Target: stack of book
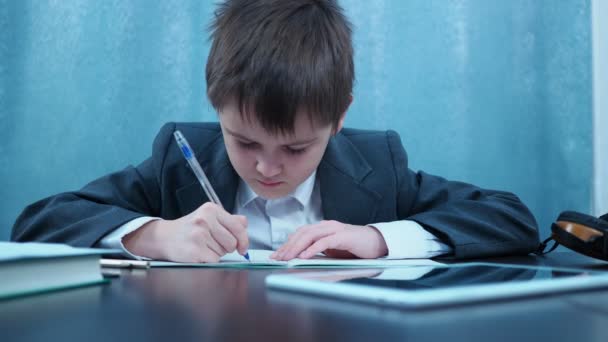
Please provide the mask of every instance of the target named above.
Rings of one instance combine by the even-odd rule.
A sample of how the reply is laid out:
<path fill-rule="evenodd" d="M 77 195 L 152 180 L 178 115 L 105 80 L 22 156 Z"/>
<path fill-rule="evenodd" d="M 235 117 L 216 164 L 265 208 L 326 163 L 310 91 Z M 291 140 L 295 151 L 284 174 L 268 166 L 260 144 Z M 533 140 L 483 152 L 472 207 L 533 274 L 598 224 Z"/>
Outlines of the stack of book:
<path fill-rule="evenodd" d="M 40 243 L 30 243 L 0 242 L 0 300 L 37 293 L 97 284 L 105 282 L 101 272 L 100 259 L 102 254 L 110 254 L 119 252 L 115 250 L 87 248 L 77 248 L 62 244 Z"/>

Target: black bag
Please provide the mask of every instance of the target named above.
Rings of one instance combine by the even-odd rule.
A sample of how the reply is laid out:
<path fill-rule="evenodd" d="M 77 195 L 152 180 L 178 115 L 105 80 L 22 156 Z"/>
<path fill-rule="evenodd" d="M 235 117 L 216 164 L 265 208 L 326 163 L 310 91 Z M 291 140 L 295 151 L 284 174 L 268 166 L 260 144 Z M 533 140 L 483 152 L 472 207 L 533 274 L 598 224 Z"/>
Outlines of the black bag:
<path fill-rule="evenodd" d="M 595 258 L 608 261 L 608 213 L 598 218 L 588 215 L 572 211 L 564 211 L 558 217 L 551 227 L 552 235 L 541 243 L 536 253 L 538 255 L 546 254 L 552 251 L 560 244 L 576 252 Z M 554 239 L 554 244 L 546 252 L 547 244 Z"/>

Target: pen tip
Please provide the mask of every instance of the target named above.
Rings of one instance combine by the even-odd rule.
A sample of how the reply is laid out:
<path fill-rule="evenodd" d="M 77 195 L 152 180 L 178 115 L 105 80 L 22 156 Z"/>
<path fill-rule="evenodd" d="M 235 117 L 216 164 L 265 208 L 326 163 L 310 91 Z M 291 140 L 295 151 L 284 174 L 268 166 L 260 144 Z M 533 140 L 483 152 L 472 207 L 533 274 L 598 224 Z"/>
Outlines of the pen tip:
<path fill-rule="evenodd" d="M 243 256 L 244 256 L 246 260 L 250 261 L 250 257 L 247 251 Z"/>

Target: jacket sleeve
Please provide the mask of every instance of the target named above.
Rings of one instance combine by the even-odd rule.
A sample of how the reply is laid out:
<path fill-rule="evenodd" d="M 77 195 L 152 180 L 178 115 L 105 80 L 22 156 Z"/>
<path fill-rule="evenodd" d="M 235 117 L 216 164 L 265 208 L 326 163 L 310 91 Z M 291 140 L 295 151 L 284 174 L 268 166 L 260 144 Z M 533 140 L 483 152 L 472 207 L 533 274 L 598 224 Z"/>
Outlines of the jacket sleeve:
<path fill-rule="evenodd" d="M 535 251 L 539 244 L 539 238 L 537 224 L 532 214 L 516 195 L 507 192 L 483 189 L 466 183 L 450 181 L 420 171 L 416 173 L 408 168 L 407 156 L 397 133 L 390 131 L 387 134 L 393 157 L 393 161 L 399 189 L 398 196 L 398 215 L 400 219 L 413 220 L 453 248 L 453 257 L 457 259 L 510 255 L 523 255 Z"/>
<path fill-rule="evenodd" d="M 61 193 L 41 200 L 26 207 L 14 224 L 11 237 L 12 241 L 32 241 L 65 243 L 75 246 L 89 247 L 94 245 L 104 236 L 129 221 L 142 216 L 158 216 L 160 203 L 161 172 L 175 125 L 170 123 L 164 126 L 154 141 L 152 157 L 146 160 L 136 167 L 130 166 L 121 171 L 102 177 L 88 184 L 78 191 Z"/>

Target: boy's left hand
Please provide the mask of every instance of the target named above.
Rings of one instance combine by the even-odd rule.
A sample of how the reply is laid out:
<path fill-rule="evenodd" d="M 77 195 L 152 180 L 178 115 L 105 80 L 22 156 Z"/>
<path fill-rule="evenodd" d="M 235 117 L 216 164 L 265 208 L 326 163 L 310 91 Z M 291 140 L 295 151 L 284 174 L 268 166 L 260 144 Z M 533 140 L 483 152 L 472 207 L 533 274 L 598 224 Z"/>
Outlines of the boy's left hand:
<path fill-rule="evenodd" d="M 376 228 L 369 226 L 358 226 L 346 224 L 336 221 L 322 221 L 316 224 L 304 226 L 297 229 L 289 238 L 287 242 L 270 256 L 277 260 L 290 260 L 294 258 L 308 259 L 314 256 L 318 253 L 322 252 L 331 257 L 355 257 L 369 259 L 373 259 L 387 255 L 388 249 L 384 238 Z"/>

